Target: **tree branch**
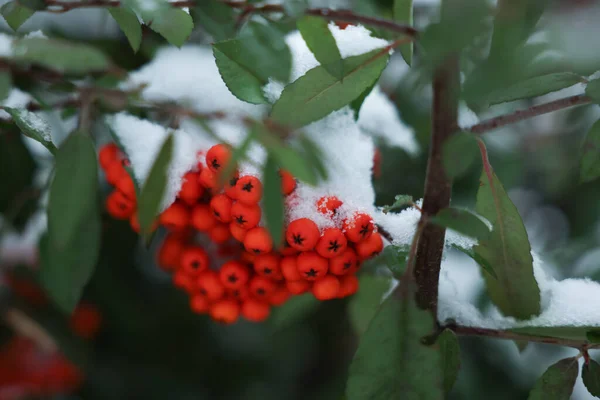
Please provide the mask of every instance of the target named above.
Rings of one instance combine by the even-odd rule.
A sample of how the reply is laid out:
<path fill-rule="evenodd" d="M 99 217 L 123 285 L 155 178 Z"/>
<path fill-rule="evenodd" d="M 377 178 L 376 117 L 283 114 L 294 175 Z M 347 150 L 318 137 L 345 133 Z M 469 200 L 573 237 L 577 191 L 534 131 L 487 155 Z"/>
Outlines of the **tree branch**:
<path fill-rule="evenodd" d="M 504 126 L 522 121 L 531 118 L 559 110 L 581 105 L 590 104 L 592 100 L 584 94 L 580 94 L 537 105 L 523 110 L 518 110 L 512 113 L 485 120 L 464 130 L 477 134 L 481 134 Z"/>

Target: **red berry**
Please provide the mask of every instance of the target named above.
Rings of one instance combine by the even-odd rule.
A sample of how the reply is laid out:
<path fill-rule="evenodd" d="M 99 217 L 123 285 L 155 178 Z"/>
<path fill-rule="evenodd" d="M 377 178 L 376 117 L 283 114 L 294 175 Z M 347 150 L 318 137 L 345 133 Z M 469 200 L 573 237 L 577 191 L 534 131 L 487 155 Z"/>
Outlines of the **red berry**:
<path fill-rule="evenodd" d="M 181 256 L 181 267 L 184 272 L 191 276 L 198 276 L 200 272 L 206 270 L 209 266 L 209 259 L 208 255 L 205 250 L 200 247 L 196 246 L 188 246 L 183 252 Z"/>
<path fill-rule="evenodd" d="M 226 195 L 235 200 L 237 199 L 237 191 L 236 186 L 237 182 L 239 179 L 239 175 L 237 171 L 236 171 L 232 177 L 226 182 L 224 189 Z"/>
<path fill-rule="evenodd" d="M 241 243 L 243 243 L 245 237 L 247 232 L 247 230 L 242 228 L 234 222 L 229 223 L 229 229 L 231 234 L 234 238 L 235 239 Z"/>
<path fill-rule="evenodd" d="M 105 172 L 106 181 L 110 184 L 114 186 L 118 182 L 121 177 L 125 176 L 129 176 L 127 172 L 120 161 L 114 161 L 106 167 Z"/>
<path fill-rule="evenodd" d="M 227 289 L 227 295 L 234 299 L 241 301 L 245 300 L 250 294 L 249 290 L 248 285 L 244 285 L 234 289 Z"/>
<path fill-rule="evenodd" d="M 208 312 L 210 307 L 210 303 L 206 297 L 200 294 L 194 294 L 190 299 L 190 307 L 193 312 L 200 314 L 204 314 Z"/>
<path fill-rule="evenodd" d="M 261 200 L 262 196 L 262 184 L 259 179 L 253 176 L 244 176 L 239 178 L 236 184 L 236 192 L 237 200 L 242 203 L 249 205 L 256 204 Z"/>
<path fill-rule="evenodd" d="M 318 227 L 313 221 L 307 218 L 300 218 L 290 223 L 286 230 L 286 240 L 290 246 L 300 251 L 309 251 L 313 249 L 319 240 L 320 234 Z"/>
<path fill-rule="evenodd" d="M 194 282 L 191 276 L 181 270 L 179 270 L 174 273 L 172 278 L 174 286 L 178 288 L 183 290 L 188 293 L 192 293 L 195 288 Z"/>
<path fill-rule="evenodd" d="M 206 165 L 212 172 L 217 173 L 223 170 L 226 166 L 231 156 L 231 150 L 227 145 L 223 144 L 218 144 L 211 147 L 206 154 Z"/>
<path fill-rule="evenodd" d="M 374 231 L 369 237 L 362 241 L 356 244 L 356 251 L 360 259 L 363 260 L 373 257 L 379 254 L 383 249 L 383 242 L 382 238 L 380 234 Z"/>
<path fill-rule="evenodd" d="M 299 254 L 297 260 L 298 271 L 302 277 L 306 280 L 313 281 L 319 279 L 323 277 L 327 274 L 328 268 L 328 260 L 320 256 L 314 252 L 304 252 Z"/>
<path fill-rule="evenodd" d="M 286 287 L 291 294 L 295 295 L 299 295 L 308 292 L 311 288 L 311 282 L 309 282 L 305 280 L 301 280 L 299 281 L 286 281 Z"/>
<path fill-rule="evenodd" d="M 276 306 L 280 306 L 284 304 L 291 296 L 290 292 L 289 292 L 285 286 L 279 286 L 274 293 L 270 296 L 268 300 L 270 304 Z"/>
<path fill-rule="evenodd" d="M 290 194 L 295 190 L 296 186 L 296 181 L 292 174 L 291 175 L 288 171 L 281 169 L 279 173 L 281 177 L 281 181 L 282 193 L 286 196 Z"/>
<path fill-rule="evenodd" d="M 266 228 L 260 227 L 255 227 L 248 231 L 244 239 L 244 246 L 247 251 L 256 255 L 261 254 L 268 253 L 272 250 L 273 246 L 272 238 Z"/>
<path fill-rule="evenodd" d="M 261 217 L 261 208 L 257 205 L 247 205 L 239 202 L 235 202 L 231 208 L 231 213 L 232 221 L 240 227 L 247 230 L 253 228 L 259 224 Z"/>
<path fill-rule="evenodd" d="M 158 249 L 157 261 L 160 266 L 167 270 L 173 270 L 178 268 L 180 264 L 180 259 L 185 247 L 185 242 L 182 235 L 174 234 L 168 234 Z"/>
<path fill-rule="evenodd" d="M 224 243 L 231 238 L 231 235 L 228 224 L 218 223 L 207 233 L 212 241 L 218 244 Z"/>
<path fill-rule="evenodd" d="M 164 211 L 161 214 L 159 218 L 159 223 L 164 226 L 168 229 L 174 231 L 180 231 L 184 230 L 187 226 L 190 219 L 190 213 L 187 207 L 181 203 L 175 202 Z"/>
<path fill-rule="evenodd" d="M 220 299 L 224 296 L 225 292 L 225 288 L 221 282 L 218 273 L 212 270 L 207 270 L 202 272 L 201 272 L 197 278 L 196 283 L 197 288 L 200 293 L 205 296 L 211 301 L 215 301 Z"/>
<path fill-rule="evenodd" d="M 128 174 L 123 174 L 118 180 L 115 185 L 117 189 L 121 192 L 128 198 L 135 202 L 136 200 L 136 190 L 135 185 L 132 179 Z"/>
<path fill-rule="evenodd" d="M 210 207 L 213 213 L 213 216 L 219 221 L 224 223 L 228 223 L 232 221 L 231 213 L 231 209 L 234 201 L 224 194 L 218 194 L 213 197 L 210 202 Z"/>
<path fill-rule="evenodd" d="M 374 225 L 371 217 L 367 214 L 361 213 L 357 213 L 349 219 L 344 220 L 343 225 L 343 229 L 348 240 L 352 242 L 356 243 L 368 238 L 372 234 L 374 230 Z"/>
<path fill-rule="evenodd" d="M 249 268 L 245 265 L 237 261 L 230 261 L 222 265 L 219 271 L 219 275 L 221 282 L 226 288 L 231 289 L 236 289 L 246 285 L 248 281 L 250 276 L 250 272 Z"/>
<path fill-rule="evenodd" d="M 243 317 L 249 321 L 254 322 L 261 322 L 267 319 L 270 313 L 270 308 L 269 304 L 263 301 L 258 300 L 249 298 L 242 304 L 241 312 Z"/>
<path fill-rule="evenodd" d="M 204 188 L 212 190 L 217 188 L 218 186 L 218 178 L 216 174 L 209 169 L 208 168 L 204 168 L 200 173 L 199 178 L 199 182 Z"/>
<path fill-rule="evenodd" d="M 254 276 L 250 281 L 249 285 L 250 293 L 258 299 L 266 300 L 274 293 L 277 288 L 276 283 L 269 279 L 261 276 Z"/>
<path fill-rule="evenodd" d="M 341 230 L 337 228 L 328 228 L 324 230 L 324 231 L 317 244 L 315 249 L 317 253 L 323 257 L 328 258 L 332 258 L 342 253 L 346 249 L 347 245 L 347 240 Z"/>
<path fill-rule="evenodd" d="M 351 248 L 346 248 L 341 254 L 329 260 L 329 270 L 332 274 L 339 275 L 344 275 L 355 270 L 358 262 L 358 257 L 355 251 Z"/>
<path fill-rule="evenodd" d="M 297 256 L 288 256 L 281 259 L 280 265 L 282 274 L 287 281 L 295 281 L 303 279 L 301 274 L 299 273 L 297 265 Z"/>
<path fill-rule="evenodd" d="M 193 207 L 191 214 L 191 225 L 197 230 L 201 232 L 206 232 L 211 230 L 217 223 L 217 221 L 213 215 L 213 213 L 209 206 L 204 204 L 200 204 Z"/>
<path fill-rule="evenodd" d="M 217 302 L 213 304 L 210 308 L 210 314 L 211 318 L 217 322 L 224 324 L 232 324 L 238 319 L 240 311 L 240 307 L 237 301 L 230 299 L 225 299 Z"/>
<path fill-rule="evenodd" d="M 280 261 L 279 256 L 272 253 L 262 254 L 256 256 L 254 262 L 254 269 L 256 273 L 264 277 L 276 280 L 283 278 L 280 267 Z"/>
<path fill-rule="evenodd" d="M 359 286 L 359 282 L 356 276 L 352 274 L 346 275 L 339 278 L 340 280 L 340 289 L 338 295 L 339 298 L 346 297 L 352 295 L 358 291 Z"/>
<path fill-rule="evenodd" d="M 123 220 L 129 219 L 132 216 L 136 209 L 135 203 L 121 192 L 117 190 L 109 195 L 106 200 L 106 207 L 108 212 L 113 218 Z"/>
<path fill-rule="evenodd" d="M 312 291 L 313 295 L 319 300 L 323 301 L 332 299 L 337 298 L 340 290 L 340 283 L 337 277 L 331 275 L 327 275 L 313 284 Z"/>
<path fill-rule="evenodd" d="M 105 170 L 115 161 L 119 161 L 120 157 L 120 150 L 115 143 L 109 143 L 101 147 L 98 157 L 99 163 L 102 169 Z"/>
<path fill-rule="evenodd" d="M 317 210 L 321 213 L 327 215 L 332 215 L 336 214 L 338 208 L 342 206 L 344 203 L 335 196 L 329 196 L 325 197 L 321 197 L 317 202 Z"/>
<path fill-rule="evenodd" d="M 184 175 L 183 180 L 182 186 L 178 196 L 181 200 L 190 206 L 192 206 L 201 198 L 204 193 L 204 189 L 201 185 L 199 181 L 199 173 L 189 172 Z"/>

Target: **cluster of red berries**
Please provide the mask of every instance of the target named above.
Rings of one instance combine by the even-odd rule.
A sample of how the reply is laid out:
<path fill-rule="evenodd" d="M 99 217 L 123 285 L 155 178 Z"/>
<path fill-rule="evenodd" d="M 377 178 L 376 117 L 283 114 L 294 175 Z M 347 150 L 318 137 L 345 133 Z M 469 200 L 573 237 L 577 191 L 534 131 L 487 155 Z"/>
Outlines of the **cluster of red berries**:
<path fill-rule="evenodd" d="M 157 222 L 169 231 L 158 252 L 158 265 L 173 275 L 173 283 L 190 294 L 190 306 L 196 313 L 208 313 L 214 320 L 224 323 L 233 323 L 241 316 L 250 321 L 263 321 L 269 316 L 271 307 L 285 303 L 290 296 L 311 292 L 319 301 L 350 296 L 358 290 L 358 281 L 355 275 L 363 261 L 379 253 L 383 248 L 382 238 L 375 230 L 371 217 L 363 213 L 356 213 L 342 222 L 339 227 L 326 228 L 322 231 L 310 218 L 302 218 L 289 222 L 285 232 L 285 242 L 280 246 L 274 244 L 268 230 L 260 225 L 262 213 L 259 203 L 262 197 L 262 183 L 256 176 L 234 174 L 232 179 L 220 187 L 218 177 L 230 160 L 231 150 L 227 145 L 217 144 L 209 149 L 193 171 L 186 173 L 177 200 L 160 215 Z M 114 144 L 108 144 L 100 150 L 99 161 L 106 174 L 107 181 L 117 188 L 107 197 L 106 205 L 109 213 L 115 218 L 129 220 L 133 229 L 139 233 L 134 185 L 124 166 L 128 161 Z M 198 245 L 196 232 L 206 234 L 211 241 L 219 246 L 219 254 L 229 253 L 233 258 L 219 266 L 211 265 L 211 259 L 203 246 Z M 315 206 L 322 214 L 333 217 L 342 203 L 336 196 L 320 198 Z M 282 194 L 287 197 L 296 189 L 296 180 L 289 172 L 281 170 Z"/>

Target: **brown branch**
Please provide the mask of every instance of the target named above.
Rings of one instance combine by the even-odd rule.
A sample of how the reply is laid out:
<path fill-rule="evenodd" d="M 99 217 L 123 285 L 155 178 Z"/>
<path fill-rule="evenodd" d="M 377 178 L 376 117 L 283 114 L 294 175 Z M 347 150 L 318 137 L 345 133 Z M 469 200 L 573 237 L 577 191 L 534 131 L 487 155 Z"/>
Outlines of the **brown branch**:
<path fill-rule="evenodd" d="M 538 105 L 522 110 L 518 110 L 512 113 L 485 120 L 464 130 L 477 134 L 481 134 L 501 127 L 541 115 L 576 106 L 588 104 L 592 102 L 591 98 L 583 94 L 579 94 Z"/>
<path fill-rule="evenodd" d="M 393 243 L 393 236 L 384 228 L 381 225 L 377 224 L 377 232 L 383 237 L 390 243 Z"/>

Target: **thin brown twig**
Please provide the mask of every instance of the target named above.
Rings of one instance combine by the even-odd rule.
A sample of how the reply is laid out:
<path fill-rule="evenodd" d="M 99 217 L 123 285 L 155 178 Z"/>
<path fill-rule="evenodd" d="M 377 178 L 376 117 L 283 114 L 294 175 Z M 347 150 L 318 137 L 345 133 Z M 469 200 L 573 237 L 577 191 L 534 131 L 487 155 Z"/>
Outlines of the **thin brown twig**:
<path fill-rule="evenodd" d="M 466 129 L 466 131 L 477 134 L 481 134 L 507 125 L 516 123 L 534 117 L 563 109 L 581 105 L 590 104 L 593 100 L 584 94 L 576 95 L 533 106 L 523 110 L 518 110 L 512 113 L 491 118 L 483 121 Z"/>

